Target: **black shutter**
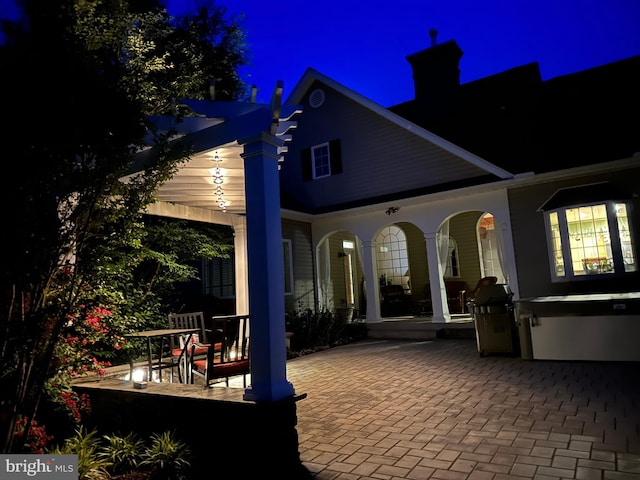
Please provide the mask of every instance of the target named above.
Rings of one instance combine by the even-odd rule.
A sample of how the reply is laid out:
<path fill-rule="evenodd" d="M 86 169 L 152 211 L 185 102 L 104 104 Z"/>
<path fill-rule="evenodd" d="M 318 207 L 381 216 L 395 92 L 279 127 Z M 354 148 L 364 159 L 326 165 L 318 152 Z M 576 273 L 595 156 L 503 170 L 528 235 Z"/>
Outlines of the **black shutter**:
<path fill-rule="evenodd" d="M 342 173 L 341 141 L 338 139 L 329 142 L 330 152 L 331 174 L 333 175 Z"/>
<path fill-rule="evenodd" d="M 303 181 L 307 181 L 312 179 L 312 169 L 311 152 L 311 148 L 306 148 L 301 151 L 301 165 L 302 177 Z"/>

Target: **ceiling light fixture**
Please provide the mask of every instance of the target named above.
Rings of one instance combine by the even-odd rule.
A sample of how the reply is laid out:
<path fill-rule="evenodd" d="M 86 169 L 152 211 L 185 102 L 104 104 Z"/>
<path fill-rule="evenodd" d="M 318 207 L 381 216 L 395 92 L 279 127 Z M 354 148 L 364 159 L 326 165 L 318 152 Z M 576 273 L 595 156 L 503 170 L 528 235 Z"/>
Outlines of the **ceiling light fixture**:
<path fill-rule="evenodd" d="M 216 167 L 212 175 L 213 177 L 213 183 L 216 187 L 215 193 L 217 197 L 217 201 L 218 205 L 223 212 L 227 212 L 227 202 L 222 198 L 223 194 L 223 191 L 221 186 L 224 182 L 224 176 L 222 171 L 219 165 L 222 160 L 219 155 L 217 149 L 215 152 L 213 161 L 216 163 Z"/>

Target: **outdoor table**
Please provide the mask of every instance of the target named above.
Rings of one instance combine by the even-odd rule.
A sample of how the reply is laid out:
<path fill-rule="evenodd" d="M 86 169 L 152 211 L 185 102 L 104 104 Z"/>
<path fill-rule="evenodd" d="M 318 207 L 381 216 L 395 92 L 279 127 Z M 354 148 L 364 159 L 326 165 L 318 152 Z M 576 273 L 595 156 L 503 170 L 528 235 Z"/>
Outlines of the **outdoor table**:
<path fill-rule="evenodd" d="M 152 373 L 155 368 L 160 372 L 160 381 L 162 381 L 163 353 L 165 343 L 165 339 L 169 339 L 173 336 L 183 335 L 187 336 L 183 349 L 180 356 L 180 361 L 184 362 L 185 372 L 187 367 L 187 349 L 191 342 L 192 335 L 201 331 L 197 328 L 191 329 L 161 329 L 133 332 L 125 335 L 126 338 L 137 339 L 146 339 L 147 345 L 147 358 L 148 370 L 147 381 L 152 382 Z M 160 338 L 157 360 L 157 365 L 154 369 L 154 364 L 152 342 Z"/>

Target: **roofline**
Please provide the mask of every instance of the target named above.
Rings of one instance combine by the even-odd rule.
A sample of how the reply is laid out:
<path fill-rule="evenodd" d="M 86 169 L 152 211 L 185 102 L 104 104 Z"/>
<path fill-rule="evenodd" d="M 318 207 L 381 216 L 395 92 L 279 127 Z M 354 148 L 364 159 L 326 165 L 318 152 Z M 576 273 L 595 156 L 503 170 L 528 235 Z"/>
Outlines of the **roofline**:
<path fill-rule="evenodd" d="M 446 200 L 453 197 L 467 196 L 501 189 L 506 190 L 543 184 L 570 179 L 583 176 L 622 170 L 639 166 L 637 156 L 623 159 L 594 164 L 538 174 L 530 173 L 520 174 L 508 179 L 450 190 L 394 200 L 393 204 L 398 207 L 405 207 L 416 203 Z M 388 200 L 361 206 L 311 214 L 312 218 L 317 219 L 339 216 L 349 216 L 361 214 L 377 210 L 389 204 Z"/>
<path fill-rule="evenodd" d="M 339 83 L 314 69 L 309 67 L 286 100 L 284 105 L 299 105 L 302 98 L 315 80 L 320 81 L 348 98 L 409 132 L 430 142 L 468 162 L 502 179 L 514 178 L 514 174 L 503 169 L 413 123 Z"/>

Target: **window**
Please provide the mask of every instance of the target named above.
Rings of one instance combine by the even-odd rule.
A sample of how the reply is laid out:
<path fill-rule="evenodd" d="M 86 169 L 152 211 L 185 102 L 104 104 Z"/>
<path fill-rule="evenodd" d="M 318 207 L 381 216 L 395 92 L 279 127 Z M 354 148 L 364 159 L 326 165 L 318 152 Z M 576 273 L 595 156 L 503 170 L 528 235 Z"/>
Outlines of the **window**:
<path fill-rule="evenodd" d="M 454 238 L 449 237 L 448 247 L 447 264 L 446 264 L 444 276 L 448 278 L 453 277 L 460 277 L 458 255 L 457 243 Z"/>
<path fill-rule="evenodd" d="M 232 255 L 230 258 L 216 258 L 209 260 L 204 260 L 202 265 L 203 271 L 203 283 L 204 293 L 208 295 L 212 295 L 219 298 L 233 298 L 235 295 L 235 280 L 234 259 Z"/>
<path fill-rule="evenodd" d="M 302 163 L 301 168 L 303 180 L 307 181 L 325 178 L 342 173 L 341 141 L 336 139 L 301 150 L 301 159 Z"/>
<path fill-rule="evenodd" d="M 343 267 L 345 280 L 346 296 L 346 302 L 347 306 L 352 306 L 355 302 L 354 276 L 353 259 L 353 255 L 355 247 L 355 242 L 351 240 L 342 240 L 342 249 L 344 253 L 343 258 Z"/>
<path fill-rule="evenodd" d="M 546 212 L 545 218 L 549 248 L 552 279 L 557 281 L 583 279 L 637 271 L 637 262 L 634 248 L 629 215 L 630 203 L 614 201 L 607 201 L 587 205 L 559 208 Z"/>
<path fill-rule="evenodd" d="M 283 239 L 283 247 L 284 269 L 284 291 L 285 295 L 294 293 L 293 286 L 293 277 L 292 254 L 292 244 L 291 240 Z"/>
<path fill-rule="evenodd" d="M 402 285 L 405 290 L 409 293 L 409 270 L 408 253 L 405 233 L 401 228 L 395 225 L 391 225 L 383 228 L 376 238 L 377 260 L 377 267 L 380 285 Z"/>
<path fill-rule="evenodd" d="M 329 147 L 328 142 L 311 148 L 312 158 L 312 170 L 314 179 L 325 177 L 331 175 Z"/>

